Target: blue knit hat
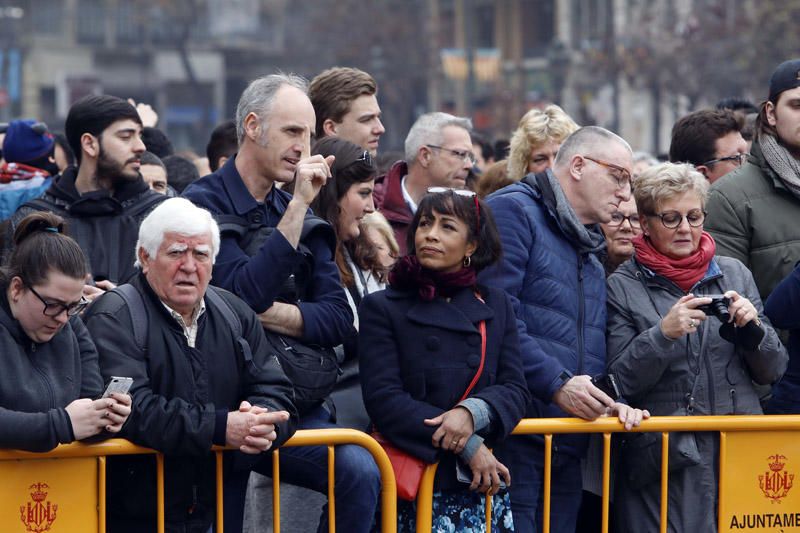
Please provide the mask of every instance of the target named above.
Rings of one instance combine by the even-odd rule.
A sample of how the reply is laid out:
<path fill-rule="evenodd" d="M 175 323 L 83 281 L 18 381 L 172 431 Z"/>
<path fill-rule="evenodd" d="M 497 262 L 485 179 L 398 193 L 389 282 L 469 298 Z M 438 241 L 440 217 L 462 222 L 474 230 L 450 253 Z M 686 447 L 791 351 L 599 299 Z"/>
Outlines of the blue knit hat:
<path fill-rule="evenodd" d="M 9 162 L 27 163 L 50 153 L 55 143 L 53 136 L 46 130 L 46 126 L 42 125 L 44 132 L 39 134 L 32 128 L 37 121 L 30 119 L 25 120 L 13 120 L 9 124 L 2 147 L 4 159 Z"/>

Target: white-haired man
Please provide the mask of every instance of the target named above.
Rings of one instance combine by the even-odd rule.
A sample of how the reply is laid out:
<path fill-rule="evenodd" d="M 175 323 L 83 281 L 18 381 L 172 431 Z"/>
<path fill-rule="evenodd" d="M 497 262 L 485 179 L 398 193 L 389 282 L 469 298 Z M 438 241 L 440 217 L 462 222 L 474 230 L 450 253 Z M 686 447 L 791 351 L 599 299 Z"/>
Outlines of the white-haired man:
<path fill-rule="evenodd" d="M 142 222 L 135 251 L 140 272 L 130 282 L 100 297 L 84 319 L 96 343 L 104 377 L 116 376 L 133 377 L 132 395 L 135 413 L 123 429 L 125 437 L 137 444 L 153 448 L 165 453 L 167 531 L 208 531 L 215 514 L 215 472 L 212 445 L 232 445 L 245 454 L 259 454 L 283 443 L 293 434 L 297 419 L 291 383 L 269 351 L 257 316 L 243 301 L 226 291 L 209 286 L 211 270 L 220 247 L 219 227 L 209 213 L 182 198 L 170 198 L 152 211 Z M 145 456 L 109 458 L 108 473 L 108 531 L 127 532 L 152 530 L 155 522 L 155 464 Z M 239 454 L 226 456 L 226 488 L 245 492 L 248 470 L 236 466 L 244 462 Z M 237 512 L 226 506 L 225 515 Z"/>
<path fill-rule="evenodd" d="M 421 115 L 412 126 L 405 140 L 405 161 L 399 161 L 392 166 L 387 174 L 377 179 L 374 194 L 376 206 L 384 215 L 393 227 L 402 255 L 406 254 L 407 242 L 407 231 L 419 202 L 429 187 L 438 186 L 463 189 L 470 170 L 476 162 L 470 135 L 471 120 L 440 112 Z"/>

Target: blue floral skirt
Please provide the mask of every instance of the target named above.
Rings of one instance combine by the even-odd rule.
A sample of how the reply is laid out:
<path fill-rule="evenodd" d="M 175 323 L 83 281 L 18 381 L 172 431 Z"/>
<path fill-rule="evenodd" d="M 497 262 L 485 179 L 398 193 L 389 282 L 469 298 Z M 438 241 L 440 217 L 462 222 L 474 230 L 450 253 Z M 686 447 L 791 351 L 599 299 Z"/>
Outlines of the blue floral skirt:
<path fill-rule="evenodd" d="M 433 508 L 432 533 L 496 533 L 513 532 L 514 528 L 509 496 L 507 491 L 502 491 L 492 497 L 492 521 L 491 532 L 486 532 L 485 509 L 485 499 L 482 494 L 463 490 L 454 491 L 435 491 L 433 495 Z M 398 500 L 398 533 L 416 533 L 416 503 L 402 500 Z"/>

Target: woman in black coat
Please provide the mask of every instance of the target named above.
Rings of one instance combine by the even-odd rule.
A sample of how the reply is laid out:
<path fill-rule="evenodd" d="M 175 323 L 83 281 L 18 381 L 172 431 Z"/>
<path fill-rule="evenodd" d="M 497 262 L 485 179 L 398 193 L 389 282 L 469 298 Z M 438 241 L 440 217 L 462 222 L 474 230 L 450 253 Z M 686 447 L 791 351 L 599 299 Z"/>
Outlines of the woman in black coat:
<path fill-rule="evenodd" d="M 483 500 L 477 492 L 493 495 L 494 531 L 512 528 L 508 495 L 500 488 L 511 483 L 509 472 L 489 451 L 511 432 L 523 415 L 529 396 L 523 374 L 514 313 L 505 292 L 476 285 L 476 272 L 499 259 L 500 245 L 496 227 L 487 207 L 472 192 L 435 188 L 421 200 L 409 232 L 408 254 L 390 272 L 388 289 L 366 296 L 360 308 L 359 355 L 365 406 L 377 430 L 394 445 L 427 463 L 439 462 L 434 489 L 434 526 L 453 531 L 479 529 L 483 520 Z M 398 517 L 401 530 L 414 530 L 415 506 L 399 501 Z M 481 322 L 485 323 L 486 358 L 482 358 Z M 466 399 L 459 400 L 478 376 Z M 457 464 L 464 474 L 457 476 Z"/>

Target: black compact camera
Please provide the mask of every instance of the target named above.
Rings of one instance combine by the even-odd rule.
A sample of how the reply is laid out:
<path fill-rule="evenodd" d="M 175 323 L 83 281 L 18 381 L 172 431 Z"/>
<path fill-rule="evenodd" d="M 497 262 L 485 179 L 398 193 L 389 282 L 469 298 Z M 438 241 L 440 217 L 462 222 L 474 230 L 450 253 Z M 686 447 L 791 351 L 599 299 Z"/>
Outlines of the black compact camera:
<path fill-rule="evenodd" d="M 707 315 L 716 317 L 723 323 L 728 323 L 731 318 L 728 308 L 731 300 L 723 295 L 702 295 L 697 297 L 712 298 L 712 301 L 708 304 L 696 307 L 697 309 L 702 311 Z"/>
<path fill-rule="evenodd" d="M 591 382 L 598 388 L 611 398 L 612 400 L 617 401 L 621 395 L 615 378 L 613 374 L 605 374 L 592 377 Z"/>

